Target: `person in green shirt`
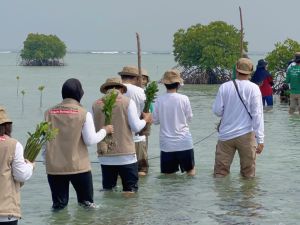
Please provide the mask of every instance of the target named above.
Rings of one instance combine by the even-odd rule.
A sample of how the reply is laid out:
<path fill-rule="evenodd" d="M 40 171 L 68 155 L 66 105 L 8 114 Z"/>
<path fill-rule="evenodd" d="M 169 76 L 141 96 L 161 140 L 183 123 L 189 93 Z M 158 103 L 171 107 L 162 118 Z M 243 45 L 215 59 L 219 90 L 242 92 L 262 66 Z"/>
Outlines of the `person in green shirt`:
<path fill-rule="evenodd" d="M 289 113 L 292 114 L 298 109 L 300 115 L 300 51 L 298 55 L 296 52 L 294 62 L 297 64 L 289 68 L 289 70 L 288 70 L 285 82 L 286 83 L 290 84 L 290 104 Z"/>

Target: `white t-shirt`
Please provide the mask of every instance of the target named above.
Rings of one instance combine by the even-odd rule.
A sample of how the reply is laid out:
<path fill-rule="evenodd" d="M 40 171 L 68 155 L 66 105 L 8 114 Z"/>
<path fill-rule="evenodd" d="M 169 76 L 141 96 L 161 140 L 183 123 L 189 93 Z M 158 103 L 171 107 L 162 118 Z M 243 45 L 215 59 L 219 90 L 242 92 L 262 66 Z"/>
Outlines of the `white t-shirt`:
<path fill-rule="evenodd" d="M 192 136 L 189 130 L 188 124 L 191 120 L 193 115 L 191 107 L 190 102 L 187 96 L 177 93 L 165 93 L 157 98 L 154 105 L 153 118 L 153 124 L 160 124 L 160 132 L 159 136 L 160 140 L 160 147 L 161 151 L 167 152 L 171 152 L 187 150 L 192 149 L 193 145 Z"/>
<path fill-rule="evenodd" d="M 126 96 L 134 101 L 136 105 L 137 111 L 138 116 L 141 116 L 145 104 L 146 96 L 144 91 L 142 88 L 132 84 L 128 84 L 127 83 L 123 84 L 127 87 L 127 92 L 123 95 Z M 136 142 L 146 141 L 146 137 L 144 136 L 135 135 L 135 133 L 133 133 L 133 138 L 135 143 Z"/>
<path fill-rule="evenodd" d="M 224 141 L 232 139 L 253 131 L 254 131 L 257 139 L 258 143 L 264 143 L 264 130 L 263 109 L 261 93 L 259 87 L 255 84 L 247 80 L 241 80 L 235 79 L 239 90 L 240 95 L 244 102 L 248 110 L 252 117 L 251 119 L 246 110 L 238 95 L 233 82 L 229 81 L 221 85 L 213 105 L 213 110 L 214 114 L 222 118 L 220 127 L 219 132 L 219 140 Z"/>

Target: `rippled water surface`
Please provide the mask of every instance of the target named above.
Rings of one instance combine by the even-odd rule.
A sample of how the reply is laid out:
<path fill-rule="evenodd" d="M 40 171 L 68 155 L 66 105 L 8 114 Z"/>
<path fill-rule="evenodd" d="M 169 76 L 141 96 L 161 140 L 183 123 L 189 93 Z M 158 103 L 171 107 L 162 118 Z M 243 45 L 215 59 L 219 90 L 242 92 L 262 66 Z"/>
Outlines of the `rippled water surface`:
<path fill-rule="evenodd" d="M 139 179 L 139 193 L 131 197 L 121 195 L 121 183 L 116 192 L 110 193 L 104 193 L 99 191 L 101 187 L 101 172 L 96 160 L 95 146 L 89 147 L 94 182 L 95 198 L 98 208 L 94 210 L 86 210 L 77 205 L 74 190 L 70 187 L 70 197 L 69 206 L 64 210 L 58 213 L 51 213 L 51 198 L 43 163 L 38 163 L 33 177 L 22 189 L 22 204 L 23 218 L 19 224 L 127 224 L 208 224 L 299 224 L 300 190 L 300 119 L 300 115 L 288 116 L 288 106 L 280 104 L 276 95 L 274 109 L 265 112 L 265 150 L 257 159 L 257 178 L 248 180 L 239 177 L 239 160 L 237 154 L 232 166 L 231 175 L 222 179 L 216 179 L 212 177 L 216 139 L 215 125 L 218 120 L 211 112 L 211 108 L 218 86 L 210 85 L 186 85 L 179 91 L 189 96 L 192 105 L 194 116 L 193 121 L 190 126 L 195 145 L 195 157 L 197 169 L 197 174 L 193 179 L 180 174 L 169 176 L 161 176 L 159 166 L 158 127 L 153 126 L 149 149 L 150 167 L 150 173 L 147 177 Z M 48 107 L 61 101 L 60 91 L 62 83 L 68 78 L 75 77 L 81 80 L 85 93 L 82 103 L 89 110 L 93 101 L 100 96 L 99 88 L 106 78 L 117 73 L 125 64 L 136 64 L 136 55 L 68 54 L 65 60 L 67 67 L 24 67 L 16 66 L 17 54 L 0 54 L 0 104 L 5 106 L 14 122 L 13 136 L 25 145 L 27 131 L 33 131 L 37 123 L 43 119 L 43 111 Z M 143 55 L 143 65 L 149 72 L 152 80 L 158 80 L 162 73 L 174 65 L 173 56 L 169 55 Z M 20 76 L 19 85 L 19 92 L 24 89 L 25 93 L 23 99 L 24 107 L 22 111 L 22 95 L 17 96 L 17 81 L 16 76 Z M 40 108 L 40 93 L 37 89 L 39 85 L 44 85 L 42 108 Z"/>

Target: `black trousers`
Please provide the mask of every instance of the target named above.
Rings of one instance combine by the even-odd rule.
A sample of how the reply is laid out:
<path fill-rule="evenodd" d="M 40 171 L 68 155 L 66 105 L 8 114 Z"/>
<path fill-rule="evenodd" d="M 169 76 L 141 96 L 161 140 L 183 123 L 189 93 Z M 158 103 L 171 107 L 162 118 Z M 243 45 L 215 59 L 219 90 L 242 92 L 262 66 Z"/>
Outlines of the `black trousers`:
<path fill-rule="evenodd" d="M 18 224 L 18 220 L 16 220 L 14 221 L 4 222 L 0 222 L 0 225 L 17 225 Z"/>
<path fill-rule="evenodd" d="M 77 200 L 79 204 L 86 205 L 86 201 L 87 202 L 93 203 L 93 184 L 91 171 L 83 173 L 66 175 L 48 175 L 48 182 L 51 190 L 52 198 L 53 203 L 52 208 L 56 210 L 65 208 L 67 206 L 69 199 L 69 183 L 71 182 L 76 192 L 77 196 Z"/>

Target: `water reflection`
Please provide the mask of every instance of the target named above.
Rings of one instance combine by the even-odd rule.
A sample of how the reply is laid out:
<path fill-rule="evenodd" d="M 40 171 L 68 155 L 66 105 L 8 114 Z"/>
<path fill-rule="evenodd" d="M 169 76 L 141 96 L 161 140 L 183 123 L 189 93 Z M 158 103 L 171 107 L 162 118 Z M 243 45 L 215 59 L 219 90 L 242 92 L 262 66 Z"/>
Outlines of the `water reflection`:
<path fill-rule="evenodd" d="M 222 212 L 218 213 L 213 213 L 211 216 L 220 224 L 256 224 L 255 221 L 263 216 L 262 212 L 263 206 L 258 202 L 256 197 L 260 194 L 259 182 L 259 178 L 247 179 L 241 178 L 234 180 L 229 176 L 228 176 L 224 178 L 218 178 L 214 180 L 215 191 L 217 194 L 218 202 L 217 200 L 216 204 Z"/>

